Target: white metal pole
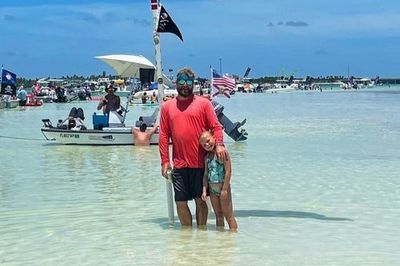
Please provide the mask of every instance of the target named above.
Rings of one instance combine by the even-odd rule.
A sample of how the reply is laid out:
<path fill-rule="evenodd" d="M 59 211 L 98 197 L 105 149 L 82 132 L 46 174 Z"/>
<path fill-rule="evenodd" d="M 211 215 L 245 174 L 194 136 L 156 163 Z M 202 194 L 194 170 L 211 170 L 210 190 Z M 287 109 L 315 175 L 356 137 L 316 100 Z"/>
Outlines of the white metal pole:
<path fill-rule="evenodd" d="M 153 23 L 154 27 L 153 38 L 155 50 L 156 72 L 157 81 L 158 85 L 158 100 L 160 108 L 161 108 L 163 102 L 164 94 L 164 89 L 162 73 L 161 52 L 160 41 L 160 37 L 157 31 L 160 8 L 158 2 L 158 1 L 151 0 L 152 9 L 153 17 Z M 168 221 L 170 224 L 174 224 L 174 208 L 172 188 L 172 183 L 166 180 L 166 191 L 168 211 Z M 152 5 L 157 4 L 157 9 L 154 9 Z"/>
<path fill-rule="evenodd" d="M 209 90 L 210 94 L 210 98 L 212 101 L 213 97 L 213 88 L 214 90 L 213 83 L 213 69 L 211 65 L 210 67 L 210 92 Z"/>

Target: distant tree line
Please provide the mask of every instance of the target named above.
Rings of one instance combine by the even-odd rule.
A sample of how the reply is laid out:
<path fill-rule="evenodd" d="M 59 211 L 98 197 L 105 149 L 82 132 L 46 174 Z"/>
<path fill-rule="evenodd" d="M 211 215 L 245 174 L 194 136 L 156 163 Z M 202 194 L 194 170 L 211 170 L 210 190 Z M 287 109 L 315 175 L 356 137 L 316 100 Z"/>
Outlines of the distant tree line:
<path fill-rule="evenodd" d="M 105 70 L 101 75 L 92 75 L 85 77 L 86 76 L 75 75 L 77 74 L 70 76 L 68 75 L 60 77 L 59 79 L 61 79 L 67 82 L 83 83 L 84 81 L 89 80 L 96 81 L 100 78 L 104 78 L 106 77 L 110 79 L 111 80 L 120 78 L 118 76 L 110 75 L 106 75 L 106 74 Z M 17 87 L 21 86 L 22 85 L 25 87 L 32 87 L 39 79 L 37 78 L 33 79 L 29 79 L 22 77 L 17 77 Z M 52 77 L 47 77 L 48 80 Z"/>
<path fill-rule="evenodd" d="M 110 80 L 119 78 L 118 76 L 110 75 L 106 75 L 105 71 L 100 75 L 91 75 L 86 77 L 74 74 L 76 75 L 68 76 L 70 75 L 59 77 L 67 82 L 82 83 L 87 80 L 92 80 L 96 81 L 100 78 L 108 77 Z M 320 76 L 316 77 L 308 76 L 306 78 L 311 78 L 313 82 L 330 82 L 341 81 L 345 81 L 349 78 L 342 76 L 335 76 L 331 75 L 329 76 Z M 262 77 L 250 79 L 250 82 L 262 84 L 265 83 L 273 83 L 279 80 L 287 79 L 290 77 L 284 76 L 266 76 Z M 17 78 L 17 85 L 18 87 L 22 85 L 25 87 L 30 87 L 34 85 L 38 79 L 28 79 L 21 77 Z M 400 78 L 381 78 L 380 82 L 384 84 L 400 84 Z M 209 79 L 200 77 L 199 76 L 198 80 L 203 83 Z M 300 78 L 292 77 L 295 79 L 304 79 L 304 78 Z"/>

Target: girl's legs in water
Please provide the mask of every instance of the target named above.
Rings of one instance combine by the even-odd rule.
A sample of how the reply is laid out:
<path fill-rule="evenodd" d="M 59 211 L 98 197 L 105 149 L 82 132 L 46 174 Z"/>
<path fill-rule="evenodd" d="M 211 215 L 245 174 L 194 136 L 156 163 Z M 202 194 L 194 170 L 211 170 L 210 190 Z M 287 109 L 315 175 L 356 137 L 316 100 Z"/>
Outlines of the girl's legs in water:
<path fill-rule="evenodd" d="M 234 216 L 233 209 L 232 197 L 231 192 L 231 188 L 230 185 L 227 191 L 227 197 L 225 198 L 218 197 L 220 198 L 220 205 L 223 215 L 227 221 L 228 224 L 230 229 L 236 231 L 238 227 L 236 220 Z"/>
<path fill-rule="evenodd" d="M 220 202 L 219 196 L 218 196 L 211 191 L 216 190 L 218 191 L 223 186 L 220 184 L 209 184 L 210 194 L 210 198 L 211 202 L 214 212 L 216 219 L 216 224 L 217 228 L 220 227 L 224 228 L 224 217 Z"/>

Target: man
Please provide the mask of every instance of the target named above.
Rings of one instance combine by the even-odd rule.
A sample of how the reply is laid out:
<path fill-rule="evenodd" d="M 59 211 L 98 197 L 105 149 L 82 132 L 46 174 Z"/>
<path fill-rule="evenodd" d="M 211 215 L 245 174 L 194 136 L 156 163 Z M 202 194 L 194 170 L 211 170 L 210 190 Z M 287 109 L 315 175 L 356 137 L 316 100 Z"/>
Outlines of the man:
<path fill-rule="evenodd" d="M 147 131 L 147 127 L 146 123 L 142 123 L 139 128 L 132 128 L 132 132 L 134 139 L 134 144 L 140 146 L 150 145 L 150 140 L 152 136 L 156 131 L 158 127 L 159 126 L 153 126 L 153 128 L 151 130 Z"/>
<path fill-rule="evenodd" d="M 20 101 L 19 102 L 19 106 L 26 106 L 27 100 L 27 91 L 23 88 L 25 87 L 21 86 L 18 91 L 17 96 L 17 97 Z"/>
<path fill-rule="evenodd" d="M 110 111 L 117 111 L 120 107 L 120 97 L 114 94 L 114 89 L 113 85 L 110 85 L 107 90 L 108 94 L 101 99 L 97 107 L 97 110 L 103 109 L 103 113 L 105 114 L 109 114 Z"/>
<path fill-rule="evenodd" d="M 146 104 L 147 103 L 148 95 L 147 97 L 147 92 L 143 92 L 141 99 L 142 100 L 142 104 Z"/>
<path fill-rule="evenodd" d="M 161 110 L 159 140 L 159 146 L 162 168 L 162 175 L 167 178 L 169 170 L 172 168 L 169 158 L 169 140 L 172 139 L 173 180 L 175 199 L 178 215 L 182 226 L 192 226 L 192 216 L 187 204 L 188 200 L 194 199 L 196 204 L 196 222 L 199 227 L 205 226 L 207 221 L 208 209 L 206 203 L 201 200 L 205 156 L 206 152 L 199 144 L 199 137 L 204 130 L 211 130 L 216 139 L 217 147 L 216 152 L 219 159 L 225 161 L 227 157 L 225 148 L 223 145 L 223 131 L 210 101 L 206 99 L 193 94 L 193 88 L 195 75 L 192 70 L 188 68 L 184 68 L 178 72 L 176 85 L 178 96 L 164 103 Z"/>
<path fill-rule="evenodd" d="M 152 104 L 155 103 L 159 102 L 158 101 L 157 95 L 155 91 L 154 91 L 151 96 L 150 100 Z"/>

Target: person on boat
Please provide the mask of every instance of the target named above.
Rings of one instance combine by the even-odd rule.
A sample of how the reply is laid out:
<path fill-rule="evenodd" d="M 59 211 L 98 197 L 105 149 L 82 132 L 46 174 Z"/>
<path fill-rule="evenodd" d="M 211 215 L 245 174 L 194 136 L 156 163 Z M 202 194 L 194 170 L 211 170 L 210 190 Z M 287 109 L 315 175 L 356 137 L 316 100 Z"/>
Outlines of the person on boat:
<path fill-rule="evenodd" d="M 56 100 L 54 101 L 58 103 L 67 102 L 66 89 L 63 87 L 57 86 L 55 90 Z"/>
<path fill-rule="evenodd" d="M 83 110 L 84 109 L 80 108 L 73 107 L 70 111 L 70 112 L 67 119 L 68 119 L 67 126 L 68 129 L 76 131 L 81 130 L 86 130 L 86 128 L 84 125 L 84 119 L 85 119 Z"/>
<path fill-rule="evenodd" d="M 106 95 L 103 97 L 101 99 L 97 107 L 97 111 L 98 110 L 102 109 L 104 114 L 109 114 L 110 111 L 117 111 L 120 107 L 120 98 L 119 96 L 114 94 L 114 92 L 115 90 L 113 85 L 112 84 L 108 87 L 107 91 L 107 95 Z"/>
<path fill-rule="evenodd" d="M 87 101 L 88 100 L 92 100 L 91 94 L 91 90 L 89 86 L 86 86 L 85 89 L 85 93 Z"/>
<path fill-rule="evenodd" d="M 143 92 L 141 99 L 142 103 L 142 104 L 146 104 L 147 103 L 148 95 L 147 97 L 147 92 Z"/>
<path fill-rule="evenodd" d="M 196 221 L 198 227 L 204 227 L 207 222 L 208 211 L 207 204 L 201 199 L 203 183 L 205 150 L 201 148 L 198 140 L 202 132 L 206 130 L 211 130 L 215 136 L 216 142 L 216 155 L 221 161 L 225 161 L 227 157 L 227 153 L 223 143 L 223 130 L 210 101 L 206 99 L 193 94 L 194 80 L 195 76 L 193 72 L 190 68 L 184 68 L 177 73 L 177 82 L 176 88 L 178 92 L 178 96 L 170 100 L 163 103 L 160 116 L 159 147 L 161 162 L 161 170 L 162 174 L 166 179 L 171 171 L 173 164 L 172 176 L 177 212 L 182 226 L 192 226 L 192 216 L 188 205 L 188 201 L 194 199 L 196 206 Z M 171 138 L 172 144 L 172 165 L 169 158 L 169 144 Z"/>
<path fill-rule="evenodd" d="M 205 159 L 205 168 L 203 180 L 203 185 L 202 200 L 206 202 L 209 193 L 216 220 L 216 226 L 222 228 L 224 227 L 224 217 L 226 220 L 231 231 L 236 231 L 238 227 L 236 220 L 234 216 L 230 183 L 231 179 L 231 161 L 228 154 L 226 161 L 220 161 L 216 158 L 215 151 L 216 146 L 215 139 L 210 131 L 205 131 L 200 135 L 199 141 L 202 148 L 208 152 Z"/>
<path fill-rule="evenodd" d="M 152 104 L 155 103 L 159 102 L 158 101 L 157 95 L 155 91 L 154 91 L 151 96 L 150 100 Z"/>
<path fill-rule="evenodd" d="M 156 131 L 158 127 L 158 126 L 153 125 L 153 127 L 149 130 L 147 130 L 147 125 L 146 123 L 142 123 L 139 128 L 134 127 L 133 129 L 132 127 L 132 132 L 133 136 L 134 144 L 140 146 L 150 145 L 150 142 L 151 138 Z"/>
<path fill-rule="evenodd" d="M 87 99 L 85 90 L 83 87 L 82 89 L 80 85 L 77 85 L 77 95 L 80 101 L 81 100 L 85 100 Z"/>
<path fill-rule="evenodd" d="M 18 91 L 17 96 L 17 97 L 20 101 L 19 102 L 19 106 L 25 106 L 27 102 L 27 92 L 23 86 L 21 86 Z"/>

